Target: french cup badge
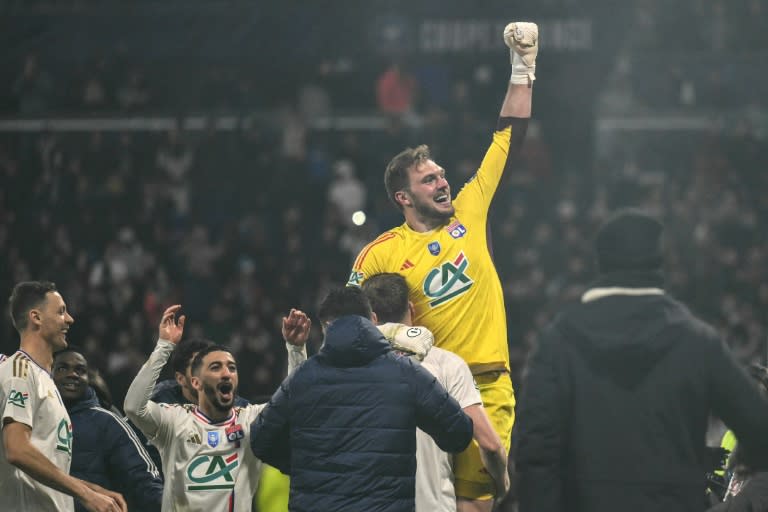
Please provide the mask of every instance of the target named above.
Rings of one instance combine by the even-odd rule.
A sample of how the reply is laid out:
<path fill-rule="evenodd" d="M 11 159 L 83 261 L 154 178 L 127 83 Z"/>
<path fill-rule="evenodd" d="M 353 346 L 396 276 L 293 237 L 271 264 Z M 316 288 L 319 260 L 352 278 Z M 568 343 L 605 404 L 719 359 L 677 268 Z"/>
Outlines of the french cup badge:
<path fill-rule="evenodd" d="M 243 429 L 240 424 L 235 424 L 230 426 L 225 429 L 225 434 L 229 442 L 235 442 L 240 440 L 245 437 Z"/>
<path fill-rule="evenodd" d="M 437 256 L 441 251 L 441 247 L 438 241 L 434 241 L 428 244 L 428 249 L 430 253 L 434 256 Z"/>
<path fill-rule="evenodd" d="M 209 431 L 207 434 L 207 440 L 208 444 L 210 447 L 215 448 L 219 443 L 220 439 L 219 432 L 217 431 Z"/>

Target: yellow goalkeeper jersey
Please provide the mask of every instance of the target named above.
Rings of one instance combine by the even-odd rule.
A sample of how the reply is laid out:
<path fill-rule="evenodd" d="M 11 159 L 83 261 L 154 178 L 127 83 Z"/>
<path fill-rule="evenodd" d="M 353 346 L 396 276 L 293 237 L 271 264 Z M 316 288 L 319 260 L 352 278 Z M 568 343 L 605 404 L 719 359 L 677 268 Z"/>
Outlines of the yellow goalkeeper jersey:
<path fill-rule="evenodd" d="M 384 233 L 362 249 L 355 262 L 348 281 L 348 285 L 361 285 L 367 277 L 386 272 L 395 272 L 404 276 L 409 286 L 410 300 L 414 303 L 416 312 L 414 323 L 425 326 L 435 334 L 435 345 L 460 355 L 476 374 L 492 370 L 509 369 L 509 356 L 504 302 L 502 288 L 490 253 L 486 226 L 489 207 L 504 170 L 509 152 L 512 128 L 508 126 L 493 134 L 493 140 L 475 176 L 466 183 L 453 202 L 455 214 L 445 225 L 428 232 L 416 232 L 405 224 Z"/>

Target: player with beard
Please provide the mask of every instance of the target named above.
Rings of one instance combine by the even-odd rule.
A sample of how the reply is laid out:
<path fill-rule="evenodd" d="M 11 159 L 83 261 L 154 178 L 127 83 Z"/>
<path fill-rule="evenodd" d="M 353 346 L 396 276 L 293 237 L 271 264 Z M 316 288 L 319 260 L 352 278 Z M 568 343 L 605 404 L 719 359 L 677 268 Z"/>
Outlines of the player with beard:
<path fill-rule="evenodd" d="M 475 175 L 468 181 L 453 201 L 445 170 L 434 161 L 426 145 L 406 149 L 392 159 L 385 170 L 384 181 L 390 199 L 403 212 L 405 223 L 381 235 L 362 250 L 354 263 L 348 285 L 360 285 L 370 276 L 391 272 L 402 274 L 408 283 L 410 299 L 415 307 L 414 323 L 426 327 L 433 332 L 438 346 L 462 357 L 468 364 L 480 390 L 484 407 L 508 452 L 514 418 L 515 399 L 509 373 L 509 357 L 503 291 L 491 256 L 488 219 L 489 207 L 504 173 L 523 140 L 531 113 L 532 88 L 538 44 L 538 27 L 532 23 L 509 23 L 504 32 L 504 41 L 510 49 L 512 72 L 491 144 Z M 484 468 L 477 445 L 475 441 L 471 446 L 456 458 L 456 491 L 459 511 L 489 511 L 493 506 L 494 483 Z"/>
<path fill-rule="evenodd" d="M 193 510 L 212 512 L 237 511 L 250 512 L 253 497 L 258 485 L 262 463 L 248 450 L 251 425 L 266 404 L 254 404 L 243 407 L 235 406 L 238 378 L 237 364 L 229 349 L 220 345 L 211 345 L 199 351 L 193 360 L 191 370 L 191 383 L 197 393 L 198 404 L 174 405 L 153 403 L 150 399 L 157 378 L 183 333 L 185 316 L 175 317 L 181 306 L 175 305 L 165 311 L 161 320 L 157 346 L 137 375 L 127 392 L 124 407 L 126 414 L 160 451 L 165 479 L 162 511 Z M 303 343 L 298 346 L 289 345 L 288 373 L 307 358 Z"/>

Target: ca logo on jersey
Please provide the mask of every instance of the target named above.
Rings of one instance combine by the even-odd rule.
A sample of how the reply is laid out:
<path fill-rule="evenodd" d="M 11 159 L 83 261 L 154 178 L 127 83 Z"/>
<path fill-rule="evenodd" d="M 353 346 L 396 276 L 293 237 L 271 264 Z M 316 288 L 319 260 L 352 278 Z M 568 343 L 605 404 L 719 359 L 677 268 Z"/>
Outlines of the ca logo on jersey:
<path fill-rule="evenodd" d="M 58 424 L 56 450 L 65 452 L 71 455 L 71 447 L 73 434 L 71 426 L 65 418 L 62 418 Z"/>
<path fill-rule="evenodd" d="M 26 402 L 30 395 L 26 392 L 22 392 L 12 389 L 9 394 L 8 399 L 9 403 L 22 408 L 26 408 Z"/>
<path fill-rule="evenodd" d="M 347 286 L 360 286 L 364 278 L 364 273 L 359 271 L 352 270 L 348 279 Z"/>
<path fill-rule="evenodd" d="M 211 490 L 234 489 L 234 478 L 232 474 L 238 465 L 238 454 L 236 452 L 225 458 L 219 455 L 213 456 L 203 455 L 199 456 L 192 460 L 187 469 L 187 477 L 196 485 L 187 485 L 187 490 Z"/>
<path fill-rule="evenodd" d="M 468 291 L 474 282 L 465 272 L 470 262 L 461 251 L 453 262 L 445 262 L 439 267 L 431 269 L 428 273 L 423 283 L 423 291 L 426 296 L 431 299 L 429 303 L 429 307 L 436 307 Z"/>

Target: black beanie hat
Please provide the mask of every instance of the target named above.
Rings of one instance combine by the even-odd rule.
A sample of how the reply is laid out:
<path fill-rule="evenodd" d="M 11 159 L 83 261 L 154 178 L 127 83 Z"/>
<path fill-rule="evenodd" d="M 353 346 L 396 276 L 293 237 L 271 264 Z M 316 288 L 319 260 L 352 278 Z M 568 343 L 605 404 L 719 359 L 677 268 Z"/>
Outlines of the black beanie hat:
<path fill-rule="evenodd" d="M 658 220 L 640 211 L 631 209 L 625 209 L 617 212 L 606 221 L 599 229 L 595 241 L 595 249 L 600 273 L 637 270 L 657 270 L 661 268 L 663 260 L 661 237 L 663 226 Z"/>

